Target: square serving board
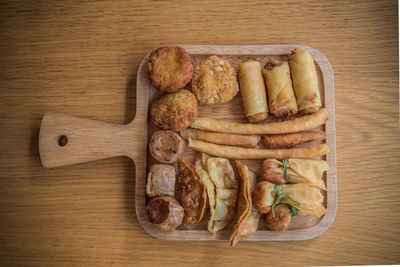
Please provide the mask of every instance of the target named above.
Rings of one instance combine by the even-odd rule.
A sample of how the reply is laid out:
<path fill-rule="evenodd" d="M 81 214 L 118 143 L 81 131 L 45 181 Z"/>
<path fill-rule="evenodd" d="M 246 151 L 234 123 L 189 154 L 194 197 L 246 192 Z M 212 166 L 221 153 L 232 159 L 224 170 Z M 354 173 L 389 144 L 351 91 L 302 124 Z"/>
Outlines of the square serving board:
<path fill-rule="evenodd" d="M 331 65 L 325 56 L 313 48 L 299 45 L 273 45 L 231 46 L 209 45 L 180 45 L 189 53 L 194 66 L 209 56 L 216 55 L 225 59 L 237 70 L 240 63 L 249 59 L 259 60 L 263 66 L 268 59 L 276 59 L 288 61 L 288 55 L 296 48 L 308 50 L 314 59 L 317 71 L 322 104 L 330 111 L 330 117 L 327 124 L 318 128 L 328 133 L 325 141 L 331 151 L 325 156 L 319 158 L 329 161 L 329 170 L 324 178 L 327 186 L 327 191 L 325 195 L 326 214 L 320 218 L 309 216 L 299 216 L 293 217 L 289 230 L 283 232 L 267 230 L 261 218 L 258 230 L 242 240 L 251 241 L 294 241 L 310 239 L 316 237 L 326 231 L 333 221 L 336 213 L 337 203 L 337 186 L 335 130 L 334 89 L 334 79 Z M 165 232 L 155 227 L 148 221 L 145 208 L 148 201 L 145 194 L 146 174 L 150 165 L 157 162 L 147 150 L 146 168 L 137 170 L 136 189 L 136 211 L 139 221 L 145 230 L 153 236 L 161 239 L 174 240 L 208 241 L 213 240 L 229 240 L 229 235 L 234 224 L 234 220 L 224 229 L 215 234 L 211 233 L 206 229 L 210 211 L 206 211 L 205 216 L 201 222 L 195 225 L 178 227 L 175 231 Z M 227 103 L 214 105 L 199 105 L 198 116 L 203 116 L 239 122 L 248 122 L 245 116 L 240 92 L 233 100 Z M 144 109 L 147 115 L 149 108 L 155 99 L 160 96 L 160 92 L 153 87 L 148 78 L 147 65 L 149 58 L 149 53 L 141 63 L 137 76 L 137 90 L 146 93 L 146 105 L 139 105 L 137 109 Z M 186 142 L 185 150 L 182 157 L 192 164 L 199 153 L 189 147 Z M 242 160 L 248 167 L 258 175 L 262 160 Z M 148 143 L 152 134 L 159 129 L 148 119 L 146 125 Z M 263 123 L 276 120 L 268 117 Z M 314 145 L 321 142 L 315 142 L 304 146 Z M 189 83 L 186 89 L 191 89 Z"/>

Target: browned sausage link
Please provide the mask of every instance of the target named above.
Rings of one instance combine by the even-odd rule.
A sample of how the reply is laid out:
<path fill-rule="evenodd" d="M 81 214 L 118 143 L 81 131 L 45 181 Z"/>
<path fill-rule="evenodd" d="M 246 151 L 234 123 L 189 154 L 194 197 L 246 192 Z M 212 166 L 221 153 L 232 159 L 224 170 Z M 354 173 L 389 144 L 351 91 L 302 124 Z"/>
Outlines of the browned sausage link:
<path fill-rule="evenodd" d="M 300 144 L 315 141 L 322 140 L 326 138 L 325 132 L 321 131 L 313 131 L 309 132 L 293 133 L 288 134 L 266 135 L 261 136 L 260 145 L 266 148 L 274 149 L 279 148 L 289 148 L 294 147 Z"/>
<path fill-rule="evenodd" d="M 165 163 L 171 163 L 176 161 L 179 155 L 183 152 L 184 148 L 184 142 L 181 137 L 177 134 L 171 131 L 159 131 L 155 132 L 151 138 L 149 146 L 151 154 L 159 161 Z"/>

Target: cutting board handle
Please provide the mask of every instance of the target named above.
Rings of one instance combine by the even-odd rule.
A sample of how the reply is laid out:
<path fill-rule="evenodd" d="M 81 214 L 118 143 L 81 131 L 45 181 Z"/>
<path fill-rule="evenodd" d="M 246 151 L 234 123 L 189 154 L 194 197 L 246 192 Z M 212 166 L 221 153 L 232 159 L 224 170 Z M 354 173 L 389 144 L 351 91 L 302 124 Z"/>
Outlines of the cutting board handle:
<path fill-rule="evenodd" d="M 71 116 L 53 113 L 46 113 L 42 120 L 39 137 L 39 148 L 41 160 L 44 167 L 51 168 L 119 156 L 127 156 L 134 158 L 135 150 L 135 143 L 137 144 L 135 137 L 134 123 L 123 125 L 118 125 Z"/>

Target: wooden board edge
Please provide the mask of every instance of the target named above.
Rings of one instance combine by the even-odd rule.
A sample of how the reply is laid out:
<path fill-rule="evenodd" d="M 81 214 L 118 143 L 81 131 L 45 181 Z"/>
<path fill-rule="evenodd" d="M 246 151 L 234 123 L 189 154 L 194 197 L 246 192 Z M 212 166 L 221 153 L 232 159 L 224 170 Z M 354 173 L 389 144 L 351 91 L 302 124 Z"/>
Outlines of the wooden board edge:
<path fill-rule="evenodd" d="M 327 211 L 321 221 L 312 227 L 299 230 L 292 230 L 289 232 L 276 232 L 279 236 L 275 237 L 271 237 L 271 231 L 260 231 L 257 233 L 268 232 L 269 238 L 252 235 L 246 237 L 241 241 L 303 241 L 315 238 L 323 234 L 331 225 L 335 218 L 337 210 L 337 176 L 336 153 L 335 103 L 334 92 L 334 75 L 332 67 L 328 59 L 318 50 L 308 46 L 298 45 L 234 45 L 230 46 L 224 45 L 179 45 L 187 50 L 189 54 L 199 54 L 244 55 L 248 54 L 259 55 L 264 54 L 277 55 L 286 54 L 287 51 L 296 48 L 304 48 L 311 52 L 313 58 L 318 64 L 323 72 L 325 91 L 325 99 L 329 98 L 333 100 L 328 104 L 325 100 L 325 105 L 329 110 L 331 117 L 326 126 L 327 128 L 331 129 L 332 137 L 327 144 L 330 150 L 331 161 L 334 166 L 332 169 L 333 174 L 329 173 L 327 177 L 327 188 L 332 192 L 327 194 L 328 199 L 327 204 Z M 149 235 L 161 240 L 180 241 L 227 241 L 227 239 L 222 239 L 217 236 L 212 236 L 205 238 L 201 236 L 206 230 L 181 230 L 170 232 L 164 232 L 149 224 L 146 220 L 145 207 L 138 207 L 138 198 L 137 189 L 141 190 L 137 185 L 137 180 L 140 175 L 134 158 L 132 158 L 135 162 L 136 173 L 135 190 L 135 205 L 136 213 L 139 223 Z M 149 52 L 143 59 L 139 67 L 136 90 L 138 95 L 139 88 L 146 88 L 146 104 L 147 102 L 147 79 L 144 85 L 139 75 L 144 72 L 147 73 L 143 68 L 151 52 Z M 146 175 L 146 159 L 144 159 L 144 175 Z M 326 72 L 330 73 L 330 80 L 326 80 L 327 78 Z M 146 105 L 146 122 L 147 123 L 147 103 Z M 290 237 L 286 237 L 285 234 L 290 234 Z M 174 233 L 175 238 L 170 235 Z M 147 125 L 144 130 L 147 132 Z M 274 47 L 274 52 L 271 52 Z M 138 111 L 138 104 L 136 108 Z"/>

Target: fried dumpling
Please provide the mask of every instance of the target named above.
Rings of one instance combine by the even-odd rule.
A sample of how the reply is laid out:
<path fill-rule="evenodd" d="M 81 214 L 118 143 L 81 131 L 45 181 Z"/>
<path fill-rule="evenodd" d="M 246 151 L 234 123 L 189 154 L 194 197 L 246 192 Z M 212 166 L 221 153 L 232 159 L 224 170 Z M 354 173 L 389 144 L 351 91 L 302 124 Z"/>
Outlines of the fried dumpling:
<path fill-rule="evenodd" d="M 228 159 L 218 158 L 212 158 L 206 154 L 202 154 L 196 161 L 195 166 L 197 170 L 198 170 L 203 181 L 206 186 L 210 209 L 210 218 L 208 224 L 208 230 L 213 233 L 215 233 L 227 226 L 232 220 L 234 216 L 234 211 L 236 203 L 238 190 L 238 182 L 235 177 L 233 169 Z"/>
<path fill-rule="evenodd" d="M 287 184 L 281 185 L 281 189 L 282 193 L 289 196 L 291 198 L 283 197 L 279 203 L 288 204 L 296 208 L 298 215 L 310 215 L 315 217 L 319 217 L 326 213 L 326 209 L 323 205 L 324 198 L 319 188 L 310 186 L 304 183 L 297 184 Z M 275 199 L 274 197 L 275 191 L 275 185 L 265 181 L 260 181 L 256 186 L 252 196 L 254 204 L 261 213 L 266 213 L 270 211 Z M 292 201 L 290 198 L 296 200 L 296 202 Z"/>
<path fill-rule="evenodd" d="M 239 173 L 240 181 L 240 188 L 238 200 L 237 211 L 237 221 L 230 236 L 230 240 L 231 246 L 235 246 L 240 239 L 247 235 L 256 231 L 258 227 L 259 214 L 256 208 L 252 204 L 252 199 L 251 194 L 253 189 L 254 190 L 257 179 L 256 175 L 249 170 L 247 166 L 236 160 L 235 162 Z"/>
<path fill-rule="evenodd" d="M 238 181 L 235 177 L 234 171 L 228 159 L 222 158 L 213 158 L 208 156 L 207 161 L 207 167 L 210 178 L 214 184 L 216 193 L 216 199 L 215 203 L 214 214 L 211 213 L 210 219 L 208 223 L 208 230 L 213 233 L 215 233 L 227 226 L 232 220 L 234 216 L 236 203 L 237 199 L 238 189 Z"/>
<path fill-rule="evenodd" d="M 185 211 L 184 224 L 189 225 L 200 222 L 203 217 L 206 208 L 207 198 L 206 186 L 203 183 L 199 173 L 193 165 L 185 162 L 182 158 L 178 158 L 178 172 L 179 170 L 178 181 L 179 186 L 181 189 L 181 197 L 180 202 L 183 207 Z"/>
<path fill-rule="evenodd" d="M 301 183 L 305 183 L 311 186 L 317 187 L 323 190 L 326 190 L 326 186 L 322 179 L 324 172 L 328 171 L 328 163 L 323 160 L 299 159 L 288 159 L 288 163 L 287 172 L 290 183 L 294 184 Z M 261 179 L 275 184 L 280 184 L 285 183 L 284 178 L 284 166 L 283 162 L 275 159 L 268 159 L 263 162 L 261 170 Z"/>

